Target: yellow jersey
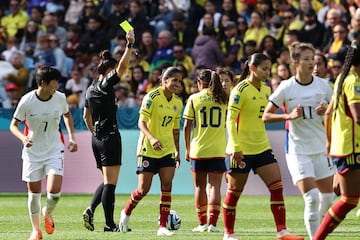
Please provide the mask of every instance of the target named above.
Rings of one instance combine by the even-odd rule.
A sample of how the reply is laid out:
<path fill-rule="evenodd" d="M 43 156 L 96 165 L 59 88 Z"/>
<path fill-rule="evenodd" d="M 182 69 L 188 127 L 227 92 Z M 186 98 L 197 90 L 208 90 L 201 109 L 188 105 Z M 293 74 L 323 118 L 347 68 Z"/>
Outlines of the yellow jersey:
<path fill-rule="evenodd" d="M 162 149 L 159 151 L 154 150 L 148 138 L 141 132 L 140 133 L 138 144 L 138 151 L 137 149 L 138 156 L 145 156 L 153 158 L 160 158 L 170 154 L 174 154 L 176 149 L 173 134 L 173 129 L 180 129 L 180 118 L 183 105 L 181 100 L 173 94 L 172 98 L 168 101 L 161 86 L 145 95 L 139 112 L 140 116 L 138 121 L 143 121 L 147 123 L 147 127 L 154 137 L 160 141 L 162 145 Z"/>
<path fill-rule="evenodd" d="M 269 97 L 271 93 L 271 89 L 265 83 L 261 83 L 261 86 L 259 90 L 250 83 L 248 79 L 245 79 L 237 84 L 231 92 L 228 106 L 227 119 L 226 123 L 229 136 L 226 151 L 228 154 L 241 151 L 246 155 L 259 154 L 271 148 L 267 135 L 265 125 L 262 120 L 262 116 Z"/>
<path fill-rule="evenodd" d="M 360 78 L 355 72 L 350 70 L 350 71 L 344 81 L 343 85 L 343 89 L 342 93 L 339 98 L 338 107 L 334 111 L 332 117 L 331 144 L 330 154 L 334 157 L 342 157 L 347 156 L 353 153 L 360 153 L 360 127 L 354 120 L 349 109 L 349 105 L 356 103 L 360 103 Z M 336 102 L 335 95 L 337 91 L 339 81 L 337 80 L 334 87 L 334 94 L 333 99 L 335 108 Z"/>
<path fill-rule="evenodd" d="M 193 121 L 194 125 L 190 149 L 190 158 L 198 160 L 216 158 L 225 158 L 226 138 L 226 115 L 227 105 L 225 104 L 216 103 L 213 97 L 207 88 L 197 93 L 190 96 L 184 109 L 183 118 Z"/>

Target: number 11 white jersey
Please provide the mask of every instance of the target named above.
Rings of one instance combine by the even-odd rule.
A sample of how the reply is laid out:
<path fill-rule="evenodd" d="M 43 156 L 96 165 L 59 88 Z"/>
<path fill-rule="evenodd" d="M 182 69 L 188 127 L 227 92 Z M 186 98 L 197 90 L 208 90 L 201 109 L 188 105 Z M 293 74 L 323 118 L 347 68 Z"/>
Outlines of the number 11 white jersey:
<path fill-rule="evenodd" d="M 25 127 L 24 132 L 28 137 L 32 139 L 32 147 L 24 147 L 22 153 L 22 158 L 27 159 L 31 162 L 44 161 L 55 154 L 63 154 L 64 150 L 63 136 L 60 130 L 60 125 L 61 116 L 69 112 L 69 110 L 65 95 L 63 93 L 56 91 L 49 100 L 44 101 L 38 98 L 35 89 L 22 97 L 14 113 L 14 118 L 24 123 Z"/>
<path fill-rule="evenodd" d="M 305 85 L 300 83 L 293 77 L 287 80 L 282 81 L 278 88 L 274 92 L 269 99 L 274 104 L 279 107 L 285 106 L 287 113 L 291 113 L 299 104 L 303 110 L 303 116 L 294 120 L 289 120 L 289 132 L 288 147 L 290 154 L 309 154 L 326 153 L 326 139 L 325 130 L 323 124 L 323 116 L 318 115 L 315 110 L 316 107 L 320 105 L 320 103 L 326 104 L 330 102 L 333 92 L 327 80 L 314 76 L 311 83 Z"/>

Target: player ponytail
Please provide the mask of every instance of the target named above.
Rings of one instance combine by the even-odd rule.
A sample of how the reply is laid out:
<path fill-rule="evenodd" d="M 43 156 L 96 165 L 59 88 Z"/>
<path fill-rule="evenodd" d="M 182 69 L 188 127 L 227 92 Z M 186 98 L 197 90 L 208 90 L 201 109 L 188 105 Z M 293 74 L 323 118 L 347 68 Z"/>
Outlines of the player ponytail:
<path fill-rule="evenodd" d="M 339 101 L 339 99 L 341 95 L 344 81 L 348 74 L 350 70 L 351 66 L 359 66 L 360 64 L 360 43 L 357 41 L 352 43 L 350 47 L 348 49 L 345 57 L 345 61 L 343 66 L 342 71 L 338 80 L 339 81 L 338 83 L 337 90 L 335 94 L 335 102 L 334 109 L 337 109 Z"/>
<path fill-rule="evenodd" d="M 247 78 L 250 73 L 250 69 L 249 66 L 251 65 L 255 65 L 253 66 L 257 67 L 263 62 L 267 60 L 271 61 L 270 60 L 269 57 L 262 53 L 255 53 L 251 55 L 250 55 L 248 59 L 245 63 L 243 70 L 240 77 L 239 82 L 240 82 Z"/>
<path fill-rule="evenodd" d="M 227 103 L 228 97 L 226 93 L 221 84 L 220 78 L 218 74 L 214 71 L 207 69 L 205 69 L 200 72 L 198 79 L 203 81 L 208 88 L 214 98 L 215 103 L 225 104 Z"/>

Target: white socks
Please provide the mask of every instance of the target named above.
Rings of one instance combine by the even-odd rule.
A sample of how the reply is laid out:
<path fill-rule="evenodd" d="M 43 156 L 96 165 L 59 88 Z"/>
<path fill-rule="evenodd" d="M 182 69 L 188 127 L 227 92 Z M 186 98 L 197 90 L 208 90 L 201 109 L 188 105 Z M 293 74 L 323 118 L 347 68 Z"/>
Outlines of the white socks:
<path fill-rule="evenodd" d="M 317 188 L 314 188 L 304 194 L 303 197 L 305 203 L 304 214 L 304 221 L 310 240 L 314 236 L 320 224 L 320 218 L 319 209 L 320 201 L 319 196 L 319 192 Z"/>
<path fill-rule="evenodd" d="M 32 224 L 33 230 L 40 231 L 40 218 L 41 200 L 41 193 L 34 193 L 28 192 L 28 207 L 30 218 Z"/>
<path fill-rule="evenodd" d="M 46 212 L 49 214 L 51 214 L 55 208 L 60 198 L 61 193 L 60 192 L 58 193 L 49 193 L 48 191 L 46 201 Z"/>
<path fill-rule="evenodd" d="M 320 218 L 322 219 L 325 215 L 328 210 L 332 205 L 336 197 L 335 193 L 331 192 L 333 193 L 321 193 L 319 194 L 320 200 L 319 213 L 320 211 Z"/>

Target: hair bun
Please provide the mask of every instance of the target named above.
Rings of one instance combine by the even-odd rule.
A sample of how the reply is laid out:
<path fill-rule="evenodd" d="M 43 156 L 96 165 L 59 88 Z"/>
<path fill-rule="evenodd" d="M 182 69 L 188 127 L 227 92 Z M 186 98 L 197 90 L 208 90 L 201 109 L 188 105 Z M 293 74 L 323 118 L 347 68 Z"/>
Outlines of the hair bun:
<path fill-rule="evenodd" d="M 100 53 L 100 58 L 104 60 L 106 60 L 112 58 L 112 56 L 109 50 L 105 50 Z"/>

